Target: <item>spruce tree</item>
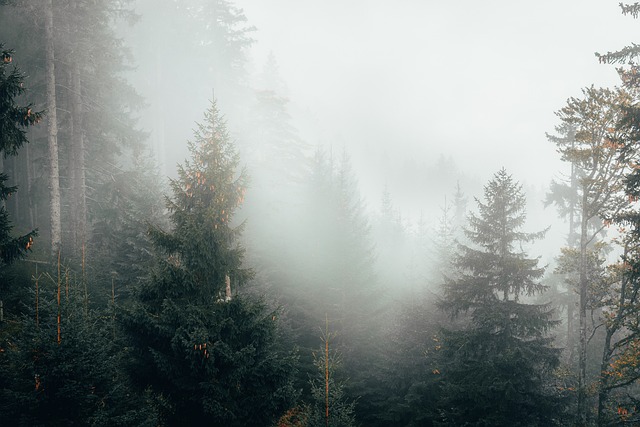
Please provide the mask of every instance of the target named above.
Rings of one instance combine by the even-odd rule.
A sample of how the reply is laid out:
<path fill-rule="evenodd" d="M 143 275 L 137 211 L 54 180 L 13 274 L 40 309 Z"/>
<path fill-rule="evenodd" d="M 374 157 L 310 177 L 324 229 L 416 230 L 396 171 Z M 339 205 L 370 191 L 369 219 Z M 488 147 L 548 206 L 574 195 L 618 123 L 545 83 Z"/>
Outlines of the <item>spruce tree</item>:
<path fill-rule="evenodd" d="M 0 324 L 4 319 L 4 315 L 10 305 L 18 305 L 16 297 L 21 287 L 16 285 L 18 281 L 9 272 L 9 266 L 17 260 L 24 258 L 31 249 L 38 230 L 31 230 L 17 235 L 13 232 L 14 224 L 7 209 L 6 201 L 9 197 L 16 198 L 17 185 L 6 185 L 10 177 L 5 173 L 4 160 L 9 156 L 16 156 L 20 148 L 28 142 L 26 135 L 27 128 L 42 120 L 42 112 L 36 112 L 32 104 L 19 105 L 16 100 L 25 92 L 24 83 L 24 76 L 18 68 L 12 66 L 14 50 L 4 49 L 0 42 Z"/>
<path fill-rule="evenodd" d="M 263 304 L 238 293 L 237 288 L 251 276 L 251 272 L 242 267 L 243 251 L 237 240 L 243 226 L 234 223 L 233 214 L 242 202 L 246 183 L 246 172 L 238 170 L 239 158 L 214 102 L 206 113 L 204 123 L 198 126 L 193 143 L 188 143 L 192 158 L 178 168 L 179 179 L 170 181 L 174 196 L 166 200 L 173 228 L 170 232 L 152 227 L 151 236 L 156 252 L 156 265 L 142 285 L 135 304 L 123 322 L 131 338 L 132 354 L 131 372 L 135 382 L 143 389 L 150 387 L 161 410 L 164 425 L 268 425 L 291 406 L 296 395 L 292 387 L 295 357 L 280 347 L 278 332 L 278 313 L 268 311 Z"/>
<path fill-rule="evenodd" d="M 151 242 L 148 232 L 149 224 L 168 225 L 168 219 L 163 203 L 162 192 L 165 188 L 164 183 L 151 156 L 139 156 L 133 158 L 131 168 L 113 175 L 113 179 L 106 182 L 96 189 L 95 200 L 102 209 L 95 211 L 92 223 L 92 239 L 87 245 L 89 270 L 87 275 L 92 283 L 93 293 L 92 301 L 100 303 L 107 297 L 110 301 L 114 297 L 122 302 L 130 296 L 131 292 L 145 276 L 153 262 Z"/>
<path fill-rule="evenodd" d="M 34 111 L 31 104 L 23 106 L 16 105 L 16 98 L 24 93 L 25 89 L 23 85 L 24 77 L 18 68 L 14 68 L 8 71 L 9 67 L 13 60 L 13 50 L 4 49 L 0 43 L 0 269 L 25 255 L 30 247 L 36 232 L 32 231 L 22 236 L 15 237 L 11 236 L 12 225 L 4 203 L 7 198 L 17 191 L 17 187 L 5 185 L 8 178 L 2 169 L 3 160 L 10 155 L 16 155 L 20 147 L 27 143 L 26 132 L 27 127 L 33 125 L 41 120 L 42 113 Z M 0 270 L 0 279 L 2 276 L 2 270 Z"/>
<path fill-rule="evenodd" d="M 320 427 L 324 426 L 337 427 L 350 427 L 356 425 L 355 418 L 355 402 L 350 402 L 346 395 L 345 390 L 346 381 L 338 378 L 341 361 L 340 353 L 330 347 L 332 343 L 332 334 L 328 333 L 328 324 L 322 338 L 323 344 L 319 351 L 314 353 L 314 363 L 317 369 L 316 375 L 310 379 L 312 399 L 306 411 L 307 419 L 305 425 L 309 427 Z"/>
<path fill-rule="evenodd" d="M 442 375 L 441 420 L 442 425 L 553 425 L 558 422 L 558 398 L 546 388 L 547 378 L 559 361 L 559 349 L 552 348 L 552 339 L 545 335 L 555 324 L 548 306 L 528 303 L 520 299 L 541 293 L 545 288 L 539 281 L 544 272 L 536 259 L 528 258 L 521 245 L 541 237 L 545 232 L 527 233 L 521 231 L 525 221 L 525 198 L 520 187 L 504 169 L 499 171 L 484 189 L 484 202 L 477 200 L 479 214 L 469 214 L 469 226 L 464 232 L 473 246 L 460 245 L 458 254 L 453 261 L 455 272 L 446 280 L 442 305 L 453 317 L 468 315 L 466 327 L 442 332 L 440 352 L 442 365 L 433 370 L 434 375 Z"/>
<path fill-rule="evenodd" d="M 7 335 L 0 338 L 0 426 L 64 426 L 81 425 L 104 426 L 157 426 L 156 411 L 145 393 L 134 393 L 119 365 L 123 352 L 112 317 L 86 308 L 84 304 L 84 290 L 81 283 L 72 279 L 70 270 L 62 265 L 58 274 L 41 273 L 35 276 L 29 304 L 20 318 L 12 317 L 8 322 Z"/>

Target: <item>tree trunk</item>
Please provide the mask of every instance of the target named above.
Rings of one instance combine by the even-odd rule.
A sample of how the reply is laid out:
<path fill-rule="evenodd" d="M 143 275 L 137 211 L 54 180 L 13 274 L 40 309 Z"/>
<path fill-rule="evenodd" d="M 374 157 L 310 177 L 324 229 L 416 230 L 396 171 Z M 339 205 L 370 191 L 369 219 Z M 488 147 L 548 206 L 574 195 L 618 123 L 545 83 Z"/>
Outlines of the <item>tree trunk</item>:
<path fill-rule="evenodd" d="M 46 0 L 44 5 L 45 23 L 46 77 L 47 109 L 48 125 L 47 130 L 48 134 L 49 164 L 50 215 L 51 229 L 51 253 L 54 258 L 60 252 L 62 240 L 61 235 L 61 205 L 59 175 L 58 153 L 57 132 L 58 134 L 57 122 L 56 87 L 53 24 L 53 11 L 52 0 Z"/>
<path fill-rule="evenodd" d="M 574 305 L 575 301 L 571 291 L 568 291 L 567 312 L 567 336 L 568 364 L 571 368 L 575 367 L 574 363 L 575 355 L 574 332 L 575 332 L 574 323 Z"/>
<path fill-rule="evenodd" d="M 73 180 L 72 185 L 73 200 L 72 212 L 74 225 L 73 228 L 73 236 L 74 240 L 73 245 L 74 254 L 78 254 L 80 249 L 86 240 L 86 224 L 87 212 L 85 186 L 86 182 L 85 175 L 85 162 L 82 111 L 83 111 L 81 93 L 80 70 L 77 58 L 72 66 L 71 81 L 72 119 L 72 176 Z"/>
<path fill-rule="evenodd" d="M 600 370 L 600 381 L 598 395 L 598 426 L 604 426 L 605 416 L 604 406 L 609 395 L 610 390 L 608 387 L 607 380 L 604 374 L 608 368 L 611 356 L 611 342 L 615 329 L 613 328 L 607 328 Z"/>
<path fill-rule="evenodd" d="M 26 164 L 26 174 L 27 182 L 26 180 L 27 189 L 26 187 L 27 200 L 29 215 L 29 225 L 30 229 L 35 229 L 35 221 L 33 203 L 32 184 L 31 161 L 31 157 L 30 153 L 29 144 L 25 144 Z"/>
<path fill-rule="evenodd" d="M 18 164 L 17 155 L 12 157 L 12 164 L 11 168 L 12 176 L 12 185 L 19 187 Z M 20 220 L 20 210 L 18 192 L 11 193 L 11 197 L 13 204 L 13 211 L 12 215 L 15 220 Z"/>
<path fill-rule="evenodd" d="M 587 242 L 587 224 L 588 216 L 586 210 L 588 203 L 588 191 L 583 186 L 581 224 L 580 253 L 579 292 L 579 327 L 580 331 L 579 338 L 579 361 L 578 402 L 577 408 L 578 412 L 578 426 L 586 426 L 586 364 L 587 342 L 587 319 L 586 315 L 587 307 Z"/>
<path fill-rule="evenodd" d="M 622 279 L 616 315 L 614 320 L 610 324 L 605 323 L 606 330 L 605 341 L 604 341 L 600 371 L 598 398 L 598 426 L 605 426 L 605 405 L 612 388 L 609 384 L 609 376 L 604 374 L 608 372 L 614 351 L 612 344 L 613 337 L 621 328 L 623 329 L 625 314 L 626 309 L 635 298 L 631 297 L 631 301 L 627 301 L 627 286 L 629 282 L 625 276 Z M 626 243 L 622 257 L 626 264 L 628 253 L 628 246 Z"/>

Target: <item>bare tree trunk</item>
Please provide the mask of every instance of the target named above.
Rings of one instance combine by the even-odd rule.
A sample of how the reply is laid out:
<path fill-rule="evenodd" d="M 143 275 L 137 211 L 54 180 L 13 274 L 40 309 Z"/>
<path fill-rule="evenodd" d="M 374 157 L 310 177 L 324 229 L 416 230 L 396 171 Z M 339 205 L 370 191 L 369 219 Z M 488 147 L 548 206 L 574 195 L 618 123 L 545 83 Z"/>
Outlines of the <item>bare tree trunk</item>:
<path fill-rule="evenodd" d="M 225 300 L 226 302 L 230 301 L 232 296 L 231 293 L 231 286 L 230 279 L 229 275 L 225 275 Z"/>
<path fill-rule="evenodd" d="M 578 412 L 578 426 L 586 426 L 586 364 L 587 342 L 587 316 L 587 252 L 587 222 L 588 216 L 586 210 L 588 203 L 588 192 L 586 188 L 583 188 L 582 203 L 580 253 L 579 292 L 579 342 L 580 346 L 579 351 L 579 361 L 578 402 L 577 408 Z"/>
<path fill-rule="evenodd" d="M 12 157 L 12 165 L 13 185 L 19 186 L 18 165 L 17 155 Z M 12 196 L 14 208 L 13 214 L 15 219 L 19 221 L 20 215 L 20 206 L 19 201 L 18 192 L 14 192 L 11 196 Z"/>
<path fill-rule="evenodd" d="M 61 249 L 62 238 L 61 237 L 61 205 L 59 175 L 58 153 L 57 132 L 58 134 L 57 121 L 56 89 L 55 66 L 53 24 L 53 11 L 52 0 L 46 0 L 44 5 L 45 21 L 46 77 L 47 108 L 48 126 L 49 170 L 50 210 L 51 232 L 51 253 L 54 258 Z"/>
<path fill-rule="evenodd" d="M 86 182 L 85 175 L 85 150 L 83 133 L 82 106 L 80 74 L 79 63 L 76 61 L 73 65 L 71 76 L 72 126 L 72 175 L 73 179 L 72 186 L 73 200 L 72 212 L 74 225 L 73 230 L 74 241 L 73 243 L 74 253 L 78 254 L 78 251 L 86 241 L 86 222 L 87 214 L 85 186 Z"/>
<path fill-rule="evenodd" d="M 598 393 L 598 426 L 604 426 L 605 418 L 605 409 L 604 407 L 609 395 L 610 390 L 608 386 L 606 377 L 604 375 L 609 365 L 612 352 L 611 349 L 611 345 L 612 337 L 615 332 L 613 328 L 607 328 L 600 370 L 600 381 Z"/>
<path fill-rule="evenodd" d="M 33 203 L 32 184 L 31 161 L 31 157 L 30 153 L 29 144 L 25 144 L 26 164 L 26 168 L 27 182 L 26 180 L 27 188 L 27 200 L 29 215 L 29 221 L 30 229 L 35 229 L 35 223 Z"/>
<path fill-rule="evenodd" d="M 568 363 L 571 368 L 575 368 L 574 361 L 575 355 L 574 330 L 574 301 L 573 296 L 571 291 L 568 291 L 567 312 L 567 337 Z"/>
<path fill-rule="evenodd" d="M 569 225 L 568 246 L 574 248 L 576 244 L 575 233 L 576 224 L 575 211 L 577 203 L 578 187 L 575 164 L 571 162 L 571 168 L 570 183 L 571 193 L 569 204 Z M 575 357 L 574 324 L 574 307 L 575 299 L 571 289 L 567 289 L 567 338 L 568 358 L 570 369 L 575 369 L 574 361 Z M 572 149 L 576 141 L 572 140 Z"/>

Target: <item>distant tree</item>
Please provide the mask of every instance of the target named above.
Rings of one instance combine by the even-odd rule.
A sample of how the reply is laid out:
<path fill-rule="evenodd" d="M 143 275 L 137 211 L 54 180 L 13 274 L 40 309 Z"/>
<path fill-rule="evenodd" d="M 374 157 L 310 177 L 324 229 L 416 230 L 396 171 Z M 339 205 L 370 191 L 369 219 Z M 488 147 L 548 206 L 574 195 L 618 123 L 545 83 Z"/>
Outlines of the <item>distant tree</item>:
<path fill-rule="evenodd" d="M 435 278 L 436 282 L 441 283 L 443 276 L 449 272 L 455 251 L 455 234 L 456 232 L 454 224 L 455 217 L 452 213 L 453 208 L 445 196 L 444 204 L 441 208 L 441 216 L 439 217 L 434 242 Z"/>
<path fill-rule="evenodd" d="M 235 5 L 231 0 L 212 0 L 195 3 L 189 7 L 192 16 L 199 25 L 202 36 L 201 43 L 214 54 L 209 59 L 214 68 L 215 87 L 222 87 L 224 82 L 221 78 L 231 80 L 234 75 L 243 74 L 246 49 L 252 45 L 254 41 L 250 34 L 255 31 L 255 27 L 246 24 L 247 20 L 243 10 Z"/>
<path fill-rule="evenodd" d="M 238 170 L 239 158 L 214 102 L 206 112 L 204 122 L 198 126 L 194 143 L 188 143 L 192 158 L 178 168 L 179 179 L 170 181 L 174 196 L 166 200 L 173 228 L 170 232 L 152 227 L 151 235 L 156 255 L 156 265 L 138 293 L 135 303 L 123 320 L 133 349 L 131 371 L 134 380 L 143 390 L 149 386 L 161 410 L 164 425 L 197 425 L 203 423 L 238 426 L 251 425 L 268 425 L 294 403 L 297 394 L 291 385 L 295 370 L 295 356 L 280 345 L 278 326 L 278 312 L 267 310 L 263 304 L 239 293 L 238 289 L 252 274 L 242 266 L 244 249 L 237 242 L 243 226 L 234 224 L 234 213 L 243 200 L 246 182 L 244 170 Z"/>
<path fill-rule="evenodd" d="M 581 212 L 579 203 L 578 170 L 573 163 L 570 164 L 570 175 L 563 180 L 552 181 L 544 202 L 545 207 L 553 204 L 562 218 L 568 221 L 568 232 L 566 242 L 569 249 L 579 246 L 580 235 L 578 232 Z M 562 284 L 562 281 L 555 281 L 554 290 L 559 296 L 553 301 L 561 311 L 566 306 L 566 323 L 567 327 L 565 352 L 569 367 L 574 368 L 575 352 L 575 337 L 579 335 L 576 330 L 575 307 L 579 301 L 577 300 L 579 285 L 574 288 L 562 289 L 566 284 Z M 547 134 L 547 139 L 557 144 L 569 147 L 575 145 L 575 138 L 576 130 L 574 125 L 563 123 L 555 128 L 557 135 Z M 597 229 L 601 224 L 593 224 Z M 570 273 L 563 270 L 565 275 Z M 562 254 L 559 262 L 562 262 Z M 579 272 L 579 267 L 575 272 Z"/>
<path fill-rule="evenodd" d="M 258 88 L 261 90 L 265 90 L 272 91 L 281 96 L 287 97 L 289 95 L 287 86 L 280 74 L 279 66 L 273 51 L 271 51 L 268 56 L 261 73 L 258 77 Z"/>
<path fill-rule="evenodd" d="M 392 294 L 397 295 L 400 282 L 405 280 L 404 273 L 411 267 L 407 266 L 411 259 L 408 255 L 408 238 L 405 227 L 402 222 L 401 214 L 395 206 L 389 188 L 385 185 L 382 192 L 380 203 L 379 213 L 374 217 L 371 234 L 375 244 L 377 258 L 376 263 L 378 278 L 381 287 Z M 398 272 L 404 272 L 400 276 Z"/>
<path fill-rule="evenodd" d="M 330 151 L 318 150 L 311 164 L 311 171 L 304 183 L 304 190 L 299 201 L 302 214 L 290 227 L 296 231 L 288 235 L 297 249 L 293 254 L 291 264 L 285 268 L 295 284 L 284 298 L 296 335 L 296 341 L 300 346 L 301 369 L 310 374 L 315 370 L 310 354 L 318 345 L 317 324 L 324 321 L 327 314 L 337 334 L 334 347 L 343 355 L 345 371 L 353 373 L 345 390 L 349 397 L 363 396 L 356 404 L 356 412 L 360 422 L 369 423 L 375 412 L 366 405 L 372 404 L 380 384 L 376 373 L 380 363 L 381 328 L 386 319 L 384 294 L 380 289 L 379 281 L 374 268 L 375 256 L 370 227 L 363 200 L 359 193 L 357 181 L 346 152 L 337 161 Z M 305 398 L 309 397 L 310 390 L 305 387 Z M 359 419 L 361 414 L 368 418 Z"/>
<path fill-rule="evenodd" d="M 544 272 L 536 259 L 528 258 L 521 248 L 522 243 L 530 242 L 543 236 L 544 232 L 528 233 L 521 231 L 525 221 L 525 199 L 520 185 L 504 169 L 499 171 L 485 187 L 484 202 L 477 200 L 479 213 L 469 215 L 469 227 L 464 231 L 473 247 L 460 245 L 459 255 L 454 258 L 454 271 L 445 284 L 441 306 L 454 317 L 468 314 L 468 325 L 459 330 L 443 330 L 439 339 L 442 347 L 439 351 L 440 366 L 434 369 L 434 375 L 441 375 L 440 423 L 444 425 L 559 425 L 561 407 L 558 395 L 547 386 L 550 373 L 558 364 L 560 350 L 552 347 L 552 339 L 546 335 L 555 324 L 548 306 L 522 302 L 520 298 L 541 293 L 545 288 L 539 281 Z"/>
<path fill-rule="evenodd" d="M 326 242 L 328 251 L 321 255 L 323 271 L 318 277 L 321 287 L 321 301 L 325 301 L 325 313 L 329 312 L 329 319 L 335 321 L 337 337 L 336 346 L 343 356 L 345 371 L 353 373 L 346 388 L 347 395 L 352 398 L 360 397 L 356 404 L 356 418 L 361 422 L 371 425 L 376 410 L 373 406 L 378 398 L 379 390 L 378 372 L 381 362 L 382 328 L 386 319 L 384 299 L 379 280 L 374 268 L 376 256 L 371 238 L 371 228 L 365 209 L 364 201 L 359 193 L 357 179 L 352 169 L 351 160 L 344 151 L 332 175 L 323 177 L 329 184 L 326 200 L 319 198 L 316 203 L 327 203 L 329 217 L 321 220 L 328 229 L 326 236 L 316 235 Z M 321 227 L 313 232 L 323 232 Z"/>
<path fill-rule="evenodd" d="M 568 226 L 567 245 L 570 247 L 578 246 L 580 235 L 577 230 L 580 220 L 580 207 L 578 179 L 581 172 L 574 163 L 570 163 L 570 173 L 567 179 L 563 181 L 551 181 L 550 190 L 545 199 L 545 207 L 554 204 L 562 218 L 568 219 Z M 555 127 L 556 135 L 547 134 L 547 139 L 557 145 L 575 148 L 576 142 L 576 128 L 574 124 L 564 122 Z"/>
<path fill-rule="evenodd" d="M 252 175 L 252 183 L 255 176 L 263 190 L 272 193 L 283 187 L 282 193 L 288 187 L 299 186 L 309 170 L 310 147 L 299 137 L 297 129 L 293 126 L 288 107 L 289 100 L 272 90 L 262 90 L 255 93 L 255 102 L 251 117 L 252 130 L 249 134 L 250 141 L 248 144 L 246 156 L 249 162 L 256 170 Z"/>
<path fill-rule="evenodd" d="M 300 220 L 300 201 L 304 194 L 303 184 L 311 166 L 309 146 L 301 139 L 289 113 L 288 99 L 277 91 L 277 87 L 265 86 L 260 90 L 256 90 L 252 108 L 249 113 L 247 130 L 244 131 L 244 143 L 240 148 L 241 154 L 251 172 L 251 182 L 243 212 L 253 219 L 247 228 L 245 236 L 249 249 L 249 259 L 263 277 L 261 279 L 262 284 L 275 286 L 278 293 L 283 292 L 290 295 L 293 287 L 298 285 L 298 279 L 292 277 L 291 267 L 296 250 L 294 242 L 300 230 L 291 226 Z M 265 78 L 265 83 L 276 84 L 276 76 Z"/>
<path fill-rule="evenodd" d="M 313 325 L 323 321 L 327 312 L 330 320 L 334 321 L 340 337 L 337 341 L 346 340 L 347 332 L 365 326 L 367 317 L 366 312 L 374 309 L 374 305 L 364 302 L 376 300 L 377 282 L 374 269 L 375 253 L 370 233 L 371 229 L 365 210 L 364 201 L 359 193 L 357 180 L 351 166 L 349 156 L 345 151 L 338 162 L 326 152 L 319 150 L 314 158 L 305 193 L 302 238 L 307 243 L 300 254 L 300 265 L 314 301 L 313 306 L 308 308 L 315 319 Z"/>
<path fill-rule="evenodd" d="M 467 198 L 461 188 L 459 181 L 456 184 L 456 188 L 453 199 L 454 210 L 453 215 L 453 227 L 457 232 L 461 232 L 463 226 L 464 226 L 467 208 Z"/>
<path fill-rule="evenodd" d="M 130 296 L 153 264 L 152 246 L 148 230 L 150 223 L 159 226 L 169 226 L 163 199 L 164 181 L 161 177 L 152 158 L 139 154 L 132 159 L 132 165 L 126 170 L 122 170 L 96 189 L 93 202 L 91 206 L 92 238 L 87 245 L 89 267 L 86 275 L 92 287 L 92 301 L 102 302 L 112 298 L 112 293 L 122 302 Z"/>

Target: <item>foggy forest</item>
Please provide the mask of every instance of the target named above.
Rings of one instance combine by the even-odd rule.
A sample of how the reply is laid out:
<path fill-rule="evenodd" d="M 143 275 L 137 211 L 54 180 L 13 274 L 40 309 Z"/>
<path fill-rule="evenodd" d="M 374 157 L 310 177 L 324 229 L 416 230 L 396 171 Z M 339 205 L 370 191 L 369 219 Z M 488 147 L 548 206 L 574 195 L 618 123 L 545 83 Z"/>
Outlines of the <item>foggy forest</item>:
<path fill-rule="evenodd" d="M 332 0 L 0 0 L 0 426 L 255 426 L 259 427 L 528 426 L 640 426 L 640 46 L 636 42 L 640 5 L 608 1 L 472 2 Z"/>

